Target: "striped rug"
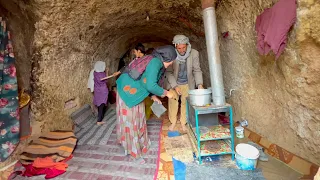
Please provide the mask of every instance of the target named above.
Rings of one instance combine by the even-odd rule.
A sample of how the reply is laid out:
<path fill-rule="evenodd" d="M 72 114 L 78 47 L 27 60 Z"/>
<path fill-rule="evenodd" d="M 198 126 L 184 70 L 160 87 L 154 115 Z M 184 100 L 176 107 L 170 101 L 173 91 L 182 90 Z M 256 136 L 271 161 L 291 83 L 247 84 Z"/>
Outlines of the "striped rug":
<path fill-rule="evenodd" d="M 114 109 L 109 108 L 105 114 L 105 115 L 102 121 L 105 121 L 106 123 L 100 126 L 96 125 L 97 119 L 97 117 L 93 115 L 91 108 L 89 105 L 85 105 L 77 111 L 71 115 L 71 120 L 72 118 L 75 124 L 75 134 L 78 140 L 77 146 L 78 145 L 106 145 L 109 138 L 112 132 L 116 125 L 116 113 Z"/>
<path fill-rule="evenodd" d="M 118 145 L 116 141 L 116 130 L 114 129 L 106 145 L 85 145 L 77 146 L 74 152 L 74 157 L 68 162 L 69 166 L 66 173 L 54 179 L 57 179 L 97 180 L 152 180 L 156 172 L 157 166 L 160 135 L 161 130 L 162 126 L 162 121 L 156 120 L 147 120 L 148 134 L 151 141 L 151 148 L 144 157 L 146 163 L 142 165 L 134 161 L 128 156 L 124 156 L 124 152 L 121 146 Z"/>
<path fill-rule="evenodd" d="M 29 164 L 33 162 L 36 158 L 39 158 L 50 157 L 56 161 L 60 161 L 65 159 L 69 157 L 72 153 L 76 145 L 77 140 L 72 131 L 54 131 L 52 132 L 48 132 L 42 135 L 38 138 L 31 141 L 28 145 L 23 151 L 20 155 L 20 162 L 24 164 Z"/>

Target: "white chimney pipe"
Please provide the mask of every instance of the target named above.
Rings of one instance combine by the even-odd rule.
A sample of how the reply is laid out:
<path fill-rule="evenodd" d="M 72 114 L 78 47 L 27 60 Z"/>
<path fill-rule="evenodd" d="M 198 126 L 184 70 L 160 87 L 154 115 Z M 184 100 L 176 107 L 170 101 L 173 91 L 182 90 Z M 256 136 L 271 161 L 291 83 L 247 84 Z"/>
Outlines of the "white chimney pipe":
<path fill-rule="evenodd" d="M 225 99 L 224 88 L 222 72 L 220 56 L 219 50 L 219 46 L 217 30 L 217 24 L 216 20 L 215 9 L 212 7 L 208 7 L 203 10 L 203 18 L 204 24 L 207 50 L 209 65 L 210 74 L 211 86 L 212 92 L 213 104 L 217 106 L 221 106 L 225 105 Z"/>

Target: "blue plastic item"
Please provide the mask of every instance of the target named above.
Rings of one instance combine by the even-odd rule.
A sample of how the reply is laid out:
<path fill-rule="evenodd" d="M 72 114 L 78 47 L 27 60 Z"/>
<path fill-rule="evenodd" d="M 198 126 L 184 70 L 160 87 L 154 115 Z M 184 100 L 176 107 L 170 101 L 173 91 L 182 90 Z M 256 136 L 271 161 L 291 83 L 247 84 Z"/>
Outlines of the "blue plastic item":
<path fill-rule="evenodd" d="M 257 159 L 250 159 L 243 157 L 240 155 L 236 153 L 235 155 L 236 163 L 236 165 L 240 168 L 238 169 L 245 170 L 255 170 L 257 165 Z"/>
<path fill-rule="evenodd" d="M 176 158 L 172 158 L 173 162 L 174 170 L 174 174 L 175 180 L 185 180 L 186 172 L 186 165 L 184 163 L 180 161 L 175 159 Z"/>
<path fill-rule="evenodd" d="M 180 136 L 180 133 L 177 131 L 168 131 L 168 137 L 173 137 Z"/>

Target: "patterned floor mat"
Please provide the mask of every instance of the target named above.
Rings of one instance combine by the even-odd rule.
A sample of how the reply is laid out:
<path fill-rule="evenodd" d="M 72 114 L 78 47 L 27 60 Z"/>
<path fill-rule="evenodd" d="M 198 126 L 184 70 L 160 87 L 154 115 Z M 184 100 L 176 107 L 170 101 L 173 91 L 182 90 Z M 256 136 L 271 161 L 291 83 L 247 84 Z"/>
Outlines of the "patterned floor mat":
<path fill-rule="evenodd" d="M 102 121 L 106 122 L 106 123 L 100 126 L 96 125 L 97 119 L 93 114 L 89 105 L 86 105 L 77 112 L 72 115 L 71 117 L 73 120 L 75 124 L 75 134 L 78 139 L 77 145 L 106 145 L 109 138 L 112 132 L 116 125 L 116 113 L 114 109 L 109 108 L 105 114 L 105 115 Z"/>
<path fill-rule="evenodd" d="M 70 179 L 79 180 L 150 180 L 154 178 L 157 168 L 159 144 L 159 134 L 161 131 L 162 121 L 156 120 L 148 120 L 147 123 L 149 137 L 151 141 L 151 147 L 145 156 L 144 155 L 145 164 L 140 164 L 130 158 L 130 156 L 125 156 L 122 148 L 116 141 L 116 131 L 114 128 L 106 145 L 85 145 L 77 146 L 73 154 L 75 156 L 68 162 L 69 166 L 67 172 L 53 179 L 57 180 L 72 180 Z M 37 180 L 44 179 L 44 176 L 40 176 L 29 178 L 19 176 L 14 180 L 27 179 Z"/>

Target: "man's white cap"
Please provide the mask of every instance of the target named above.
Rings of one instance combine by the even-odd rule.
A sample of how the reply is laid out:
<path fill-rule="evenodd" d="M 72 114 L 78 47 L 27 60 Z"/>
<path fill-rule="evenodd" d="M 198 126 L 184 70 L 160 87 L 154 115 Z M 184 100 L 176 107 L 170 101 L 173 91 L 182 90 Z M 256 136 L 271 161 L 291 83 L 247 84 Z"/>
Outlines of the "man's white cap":
<path fill-rule="evenodd" d="M 189 38 L 184 35 L 176 35 L 175 37 L 174 35 L 173 42 L 171 42 L 175 45 L 184 44 L 189 44 Z"/>

